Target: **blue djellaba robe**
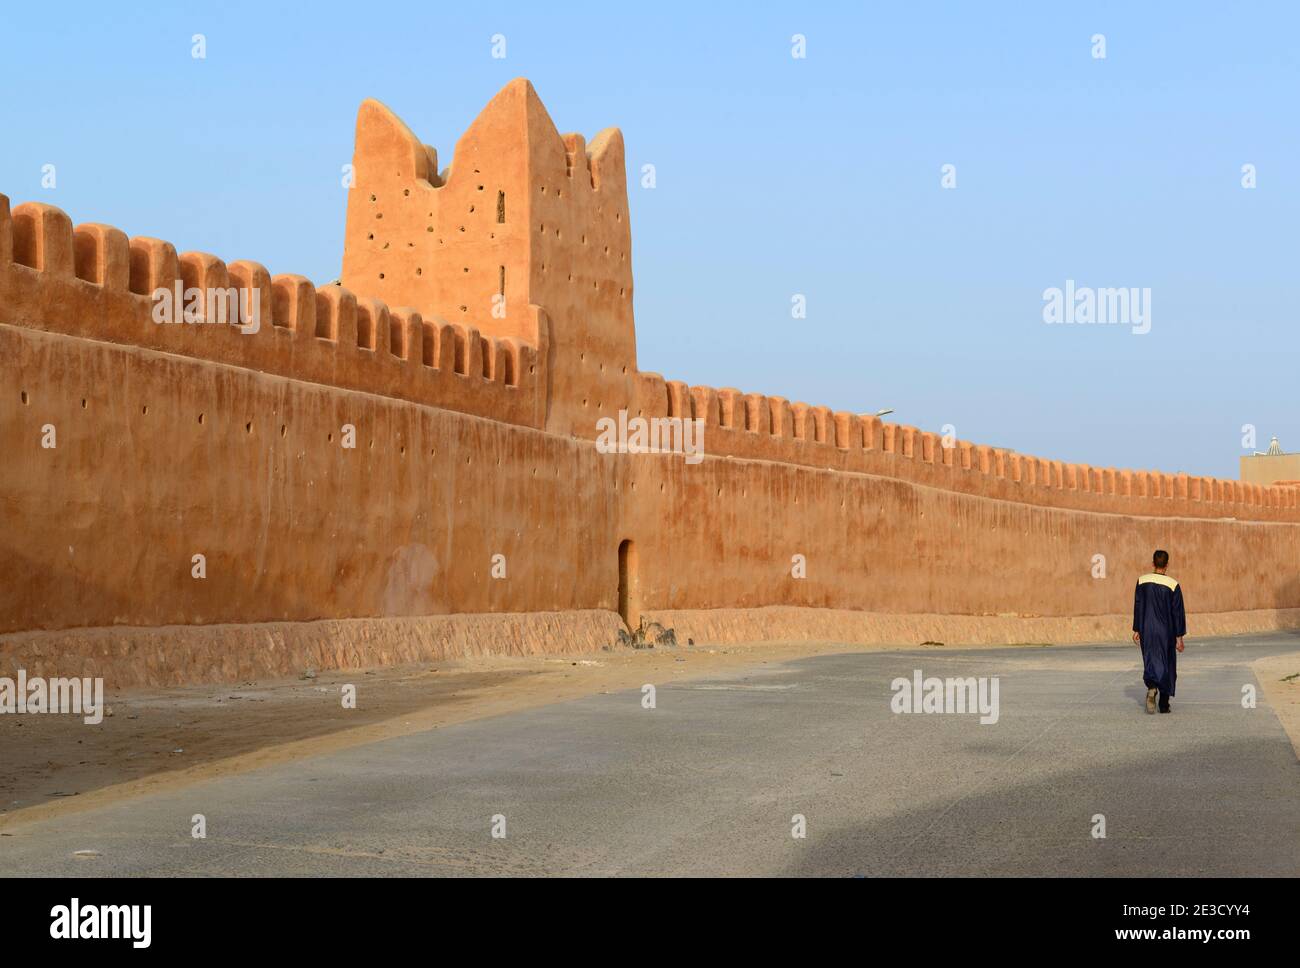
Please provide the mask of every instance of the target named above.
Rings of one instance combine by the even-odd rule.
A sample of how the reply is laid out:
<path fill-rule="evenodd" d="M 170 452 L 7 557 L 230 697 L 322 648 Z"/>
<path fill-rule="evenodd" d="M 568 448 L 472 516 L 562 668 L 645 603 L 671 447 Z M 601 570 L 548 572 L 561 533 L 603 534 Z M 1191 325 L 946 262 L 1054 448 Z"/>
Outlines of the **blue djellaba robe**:
<path fill-rule="evenodd" d="M 1139 634 L 1144 664 L 1144 680 L 1146 687 L 1159 689 L 1161 705 L 1165 705 L 1174 694 L 1176 678 L 1177 638 L 1186 634 L 1185 613 L 1182 591 L 1177 581 L 1166 575 L 1152 573 L 1139 577 L 1135 592 L 1133 630 Z"/>

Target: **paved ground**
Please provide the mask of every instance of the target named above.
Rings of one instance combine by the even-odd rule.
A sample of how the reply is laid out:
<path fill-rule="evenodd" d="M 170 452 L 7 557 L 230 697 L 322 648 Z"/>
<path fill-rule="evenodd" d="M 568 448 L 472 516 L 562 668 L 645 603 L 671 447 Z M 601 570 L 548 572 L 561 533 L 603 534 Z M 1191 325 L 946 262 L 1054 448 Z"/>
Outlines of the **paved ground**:
<path fill-rule="evenodd" d="M 0 875 L 396 875 L 541 874 L 1048 875 L 1300 875 L 1300 766 L 1268 702 L 1248 711 L 1239 701 L 1255 658 L 1295 650 L 1296 636 L 1193 642 L 1182 661 L 1173 715 L 1144 715 L 1136 649 L 1087 647 L 948 652 L 938 649 L 822 656 L 717 679 L 661 686 L 653 710 L 643 709 L 640 691 L 603 695 L 393 739 L 20 828 L 0 840 Z M 928 676 L 998 676 L 1000 719 L 982 727 L 972 715 L 894 715 L 889 683 L 919 668 Z M 206 815 L 208 839 L 190 838 L 191 816 Z M 794 814 L 806 816 L 807 839 L 791 837 Z M 505 816 L 505 839 L 491 837 L 494 814 Z M 1105 816 L 1106 839 L 1091 837 L 1097 813 Z M 99 851 L 95 859 L 73 859 L 77 850 Z"/>

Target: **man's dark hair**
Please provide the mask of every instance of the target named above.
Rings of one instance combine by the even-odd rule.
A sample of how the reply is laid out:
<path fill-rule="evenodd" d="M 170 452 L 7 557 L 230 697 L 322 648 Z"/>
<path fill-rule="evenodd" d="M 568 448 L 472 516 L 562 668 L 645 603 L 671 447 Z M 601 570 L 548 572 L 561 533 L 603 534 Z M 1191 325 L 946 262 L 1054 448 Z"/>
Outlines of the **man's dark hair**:
<path fill-rule="evenodd" d="M 1167 551 L 1161 550 L 1156 550 L 1153 555 L 1153 564 L 1155 568 L 1160 569 L 1167 568 L 1169 561 L 1169 555 Z"/>

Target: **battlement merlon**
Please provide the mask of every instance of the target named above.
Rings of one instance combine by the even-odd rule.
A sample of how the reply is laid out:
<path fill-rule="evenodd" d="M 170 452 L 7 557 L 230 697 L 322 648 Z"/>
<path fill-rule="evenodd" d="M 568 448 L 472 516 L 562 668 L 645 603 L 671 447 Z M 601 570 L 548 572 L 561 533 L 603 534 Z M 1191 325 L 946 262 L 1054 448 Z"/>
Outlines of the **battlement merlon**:
<path fill-rule="evenodd" d="M 206 252 L 178 252 L 171 243 L 150 237 L 128 237 L 116 227 L 91 223 L 74 226 L 68 215 L 50 204 L 27 202 L 10 209 L 8 197 L 0 193 L 0 326 L 14 326 L 199 359 L 327 386 L 396 398 L 540 429 L 542 392 L 536 347 L 515 339 L 485 336 L 474 328 L 356 295 L 337 284 L 316 288 L 300 274 L 271 275 L 264 266 L 244 259 L 227 263 Z M 229 322 L 233 325 L 159 325 L 157 292 L 203 292 L 193 323 Z M 258 326 L 243 332 L 233 324 L 256 292 Z M 546 325 L 544 311 L 533 305 L 534 328 Z"/>
<path fill-rule="evenodd" d="M 545 388 L 545 427 L 550 432 L 594 439 L 597 419 L 634 404 L 636 360 L 630 233 L 623 139 L 618 129 L 605 129 L 588 145 L 580 134 L 560 135 L 529 81 L 516 78 L 492 99 L 457 143 L 450 168 L 439 174 L 437 154 L 384 105 L 369 99 L 359 109 L 353 163 L 354 184 L 349 196 L 342 281 L 352 291 L 477 328 L 481 333 L 536 345 Z"/>

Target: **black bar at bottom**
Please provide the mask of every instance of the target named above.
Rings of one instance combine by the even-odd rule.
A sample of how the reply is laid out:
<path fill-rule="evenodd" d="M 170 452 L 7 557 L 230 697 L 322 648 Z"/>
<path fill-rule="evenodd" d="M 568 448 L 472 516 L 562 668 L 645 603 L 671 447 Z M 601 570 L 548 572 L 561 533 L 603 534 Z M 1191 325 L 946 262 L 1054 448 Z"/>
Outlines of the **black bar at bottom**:
<path fill-rule="evenodd" d="M 7 956 L 29 951 L 148 955 L 276 954 L 342 956 L 433 943 L 449 958 L 456 949 L 491 957 L 505 946 L 561 955 L 597 941 L 663 952 L 688 946 L 734 952 L 783 940 L 808 945 L 809 952 L 846 945 L 863 953 L 922 956 L 927 950 L 1072 955 L 1099 950 L 1183 954 L 1195 949 L 1225 955 L 1250 951 L 1255 944 L 1289 945 L 1294 936 L 1294 880 L 862 879 L 838 880 L 688 880 L 139 879 L 133 880 L 40 879 L 5 882 L 4 943 Z"/>

